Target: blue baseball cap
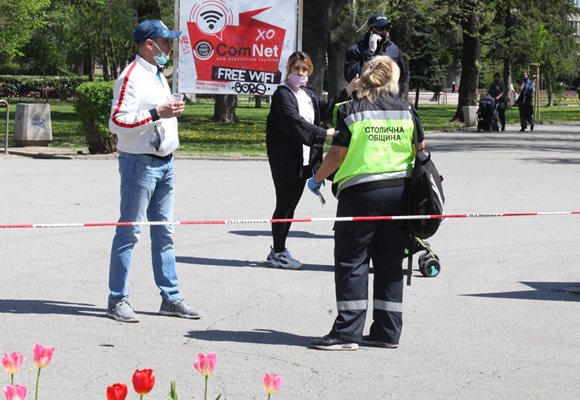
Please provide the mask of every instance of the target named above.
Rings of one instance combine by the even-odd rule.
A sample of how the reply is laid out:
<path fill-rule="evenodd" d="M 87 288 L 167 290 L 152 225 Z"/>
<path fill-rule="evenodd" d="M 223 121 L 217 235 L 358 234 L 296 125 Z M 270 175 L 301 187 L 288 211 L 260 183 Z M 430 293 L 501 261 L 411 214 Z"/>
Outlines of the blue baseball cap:
<path fill-rule="evenodd" d="M 173 39 L 179 37 L 183 31 L 173 31 L 168 28 L 162 21 L 158 20 L 150 19 L 152 20 L 146 20 L 140 23 L 135 29 L 133 33 L 135 42 L 140 43 L 144 42 L 148 39 L 158 39 L 156 38 Z"/>

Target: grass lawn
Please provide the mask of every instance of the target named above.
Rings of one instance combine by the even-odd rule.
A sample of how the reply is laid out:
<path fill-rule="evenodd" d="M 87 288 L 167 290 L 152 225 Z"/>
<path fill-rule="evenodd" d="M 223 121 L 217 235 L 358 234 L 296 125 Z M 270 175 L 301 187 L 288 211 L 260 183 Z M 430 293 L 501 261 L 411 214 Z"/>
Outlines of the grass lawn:
<path fill-rule="evenodd" d="M 180 135 L 181 147 L 179 152 L 186 153 L 237 154 L 250 156 L 265 155 L 265 130 L 266 120 L 269 110 L 269 103 L 263 102 L 263 108 L 254 108 L 254 102 L 240 99 L 236 112 L 241 122 L 237 124 L 225 124 L 212 122 L 213 110 L 213 101 L 205 100 L 186 105 L 186 110 L 180 118 Z M 86 151 L 83 133 L 72 102 L 51 101 L 51 119 L 53 135 L 52 147 L 72 148 Z M 418 111 L 426 131 L 453 131 L 462 125 L 449 122 L 457 107 L 452 105 L 420 105 Z M 566 122 L 580 122 L 580 107 L 557 106 L 557 107 L 542 107 L 541 112 L 541 119 L 543 123 Z M 506 117 L 508 125 L 520 122 L 517 108 L 507 109 Z M 13 126 L 16 101 L 10 99 L 10 132 L 13 132 Z M 0 121 L 1 135 L 4 136 L 5 116 L 5 109 L 0 107 Z M 28 99 L 21 102 L 32 102 Z"/>

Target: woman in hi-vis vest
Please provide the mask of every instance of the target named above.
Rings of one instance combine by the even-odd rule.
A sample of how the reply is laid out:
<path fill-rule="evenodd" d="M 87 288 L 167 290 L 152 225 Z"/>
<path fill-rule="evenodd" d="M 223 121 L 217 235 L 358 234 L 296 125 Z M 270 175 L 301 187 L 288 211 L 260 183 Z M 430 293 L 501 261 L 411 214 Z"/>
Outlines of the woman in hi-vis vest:
<path fill-rule="evenodd" d="M 405 182 L 411 175 L 415 152 L 412 135 L 417 134 L 420 148 L 424 148 L 424 134 L 420 120 L 413 107 L 398 97 L 399 68 L 393 60 L 386 56 L 378 56 L 367 62 L 363 68 L 356 100 L 340 105 L 337 116 L 336 131 L 331 147 L 315 176 L 308 181 L 308 188 L 317 194 L 323 181 L 333 173 L 333 182 L 337 187 L 337 217 L 405 215 L 407 204 Z M 406 221 L 364 221 L 360 222 L 336 222 L 334 229 L 335 247 L 334 251 L 336 295 L 338 315 L 329 334 L 310 343 L 313 348 L 325 350 L 357 350 L 359 343 L 386 348 L 398 347 L 402 326 L 403 275 L 402 264 L 409 235 Z M 374 271 L 372 311 L 373 321 L 368 335 L 362 337 L 367 310 L 369 265 L 372 260 Z"/>

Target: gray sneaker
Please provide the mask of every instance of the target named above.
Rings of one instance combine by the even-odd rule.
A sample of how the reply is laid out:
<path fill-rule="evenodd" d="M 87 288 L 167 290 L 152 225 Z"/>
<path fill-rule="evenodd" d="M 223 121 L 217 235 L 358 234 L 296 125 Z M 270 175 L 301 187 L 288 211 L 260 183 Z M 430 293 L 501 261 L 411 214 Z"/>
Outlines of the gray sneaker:
<path fill-rule="evenodd" d="M 296 270 L 302 268 L 302 263 L 299 261 L 293 258 L 288 249 L 278 253 L 274 252 L 274 250 L 271 246 L 271 251 L 267 257 L 267 261 L 272 267 L 285 269 Z"/>
<path fill-rule="evenodd" d="M 139 322 L 139 318 L 126 298 L 123 298 L 118 301 L 114 303 L 109 303 L 106 313 L 106 316 L 120 322 L 136 323 Z"/>
<path fill-rule="evenodd" d="M 202 313 L 203 312 L 191 309 L 187 303 L 183 299 L 179 299 L 171 303 L 164 300 L 162 301 L 159 313 L 162 315 L 171 316 L 190 319 L 199 319 L 202 317 Z"/>

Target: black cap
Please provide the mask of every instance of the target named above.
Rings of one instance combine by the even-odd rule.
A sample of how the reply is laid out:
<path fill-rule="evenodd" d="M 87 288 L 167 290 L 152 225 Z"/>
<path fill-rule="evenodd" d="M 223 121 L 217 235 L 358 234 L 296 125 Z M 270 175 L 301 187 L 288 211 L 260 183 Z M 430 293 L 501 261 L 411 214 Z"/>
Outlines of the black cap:
<path fill-rule="evenodd" d="M 371 14 L 367 22 L 367 24 L 369 28 L 373 27 L 378 29 L 382 29 L 390 25 L 390 20 L 385 16 L 379 13 L 375 13 Z"/>

